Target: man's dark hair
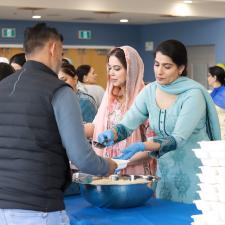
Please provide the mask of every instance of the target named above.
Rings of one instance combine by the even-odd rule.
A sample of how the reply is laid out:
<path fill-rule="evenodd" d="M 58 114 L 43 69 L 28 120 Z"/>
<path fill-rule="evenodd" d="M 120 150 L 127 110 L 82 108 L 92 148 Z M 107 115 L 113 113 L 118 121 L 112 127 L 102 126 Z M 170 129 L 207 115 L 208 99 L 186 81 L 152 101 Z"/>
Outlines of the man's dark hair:
<path fill-rule="evenodd" d="M 44 23 L 39 23 L 35 25 L 35 26 L 27 28 L 24 33 L 24 41 L 23 45 L 25 53 L 25 54 L 29 54 L 35 51 L 37 47 L 38 48 L 42 48 L 49 40 L 54 40 L 63 42 L 63 37 L 55 28 L 49 27 Z"/>

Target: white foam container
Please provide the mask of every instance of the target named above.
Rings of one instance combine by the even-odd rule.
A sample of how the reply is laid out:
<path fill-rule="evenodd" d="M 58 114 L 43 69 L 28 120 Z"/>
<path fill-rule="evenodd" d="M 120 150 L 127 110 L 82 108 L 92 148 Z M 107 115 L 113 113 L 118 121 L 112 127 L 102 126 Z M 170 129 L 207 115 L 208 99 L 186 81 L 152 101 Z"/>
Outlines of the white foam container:
<path fill-rule="evenodd" d="M 225 150 L 225 141 L 223 140 L 219 140 L 221 141 L 203 141 L 199 142 L 201 148 L 204 149 L 214 150 L 217 149 L 221 150 Z"/>
<path fill-rule="evenodd" d="M 205 214 L 211 211 L 212 210 L 211 203 L 210 201 L 200 200 L 195 200 L 193 201 L 196 206 L 197 209 L 202 211 L 203 214 Z"/>
<path fill-rule="evenodd" d="M 217 193 L 213 192 L 201 191 L 202 190 L 196 192 L 199 194 L 201 200 L 208 201 L 218 201 L 219 199 L 219 197 Z"/>
<path fill-rule="evenodd" d="M 191 217 L 194 221 L 195 224 L 206 224 L 207 225 L 206 221 L 207 223 L 205 216 L 202 214 L 198 214 L 200 215 L 192 215 Z"/>
<path fill-rule="evenodd" d="M 222 160 L 220 163 L 219 159 L 211 158 L 203 158 L 199 159 L 201 160 L 203 166 L 208 166 L 215 167 L 222 166 L 220 165 L 224 162 Z"/>
<path fill-rule="evenodd" d="M 201 170 L 203 175 L 206 176 L 214 176 L 218 175 L 218 171 L 217 168 L 219 167 L 205 166 L 201 166 L 199 167 Z"/>
<path fill-rule="evenodd" d="M 217 180 L 216 176 L 210 176 L 209 174 L 209 176 L 202 174 L 197 174 L 197 176 L 198 176 L 201 183 L 212 184 L 217 184 L 218 182 L 217 183 L 218 178 Z"/>
<path fill-rule="evenodd" d="M 202 159 L 209 159 L 210 157 L 210 156 L 207 151 L 205 151 L 201 149 L 192 149 L 192 150 L 197 158 Z"/>

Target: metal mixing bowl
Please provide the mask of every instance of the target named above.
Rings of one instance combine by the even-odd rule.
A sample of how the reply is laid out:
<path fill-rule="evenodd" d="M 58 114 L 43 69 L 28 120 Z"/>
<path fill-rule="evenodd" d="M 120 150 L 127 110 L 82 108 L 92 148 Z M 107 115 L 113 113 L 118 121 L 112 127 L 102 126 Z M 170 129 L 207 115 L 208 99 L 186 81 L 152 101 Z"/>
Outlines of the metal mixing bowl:
<path fill-rule="evenodd" d="M 99 185 L 89 184 L 80 183 L 80 189 L 81 193 L 85 199 L 93 205 L 98 207 L 111 208 L 123 208 L 136 207 L 144 204 L 153 194 L 155 190 L 157 184 L 158 178 L 156 177 L 151 177 L 151 180 L 146 182 L 133 184 L 124 184 L 126 185 L 120 184 L 113 185 L 103 184 Z"/>

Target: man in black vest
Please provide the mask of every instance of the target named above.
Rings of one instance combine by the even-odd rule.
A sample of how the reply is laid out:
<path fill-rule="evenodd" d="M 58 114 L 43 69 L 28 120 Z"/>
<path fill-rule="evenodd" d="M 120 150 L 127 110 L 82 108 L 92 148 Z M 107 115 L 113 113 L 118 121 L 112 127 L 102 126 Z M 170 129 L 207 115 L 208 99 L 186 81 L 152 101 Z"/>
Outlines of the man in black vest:
<path fill-rule="evenodd" d="M 57 75 L 61 65 L 63 51 L 62 46 L 62 37 L 56 30 L 42 23 L 26 29 L 24 37 L 24 48 L 27 60 L 22 69 L 9 76 L 0 82 L 0 225 L 26 225 L 31 224 L 38 225 L 42 224 L 51 225 L 69 225 L 69 220 L 64 210 L 63 192 L 70 182 L 70 175 L 69 160 L 79 168 L 83 172 L 98 175 L 107 175 L 112 174 L 117 166 L 111 159 L 104 159 L 96 155 L 87 142 L 85 138 L 79 106 L 77 98 L 74 94 L 72 89 L 63 82 L 57 79 Z"/>

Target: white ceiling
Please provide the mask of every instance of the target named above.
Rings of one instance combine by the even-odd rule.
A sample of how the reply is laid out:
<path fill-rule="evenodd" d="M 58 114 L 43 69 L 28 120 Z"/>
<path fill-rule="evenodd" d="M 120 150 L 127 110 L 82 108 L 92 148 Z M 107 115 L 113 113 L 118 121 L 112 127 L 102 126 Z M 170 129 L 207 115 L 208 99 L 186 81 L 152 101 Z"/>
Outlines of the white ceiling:
<path fill-rule="evenodd" d="M 42 16 L 41 20 L 48 21 L 79 22 L 102 23 L 111 23 L 118 24 L 120 19 L 125 18 L 129 19 L 129 24 L 145 24 L 180 21 L 186 21 L 204 19 L 225 18 L 225 0 L 193 0 L 193 4 L 184 4 L 182 0 L 79 0 L 32 0 L 0 0 L 0 19 L 27 20 L 32 20 L 31 17 L 34 13 Z"/>

